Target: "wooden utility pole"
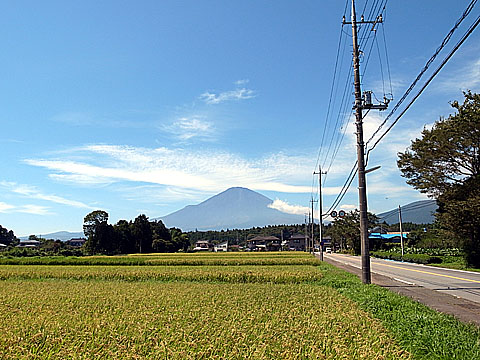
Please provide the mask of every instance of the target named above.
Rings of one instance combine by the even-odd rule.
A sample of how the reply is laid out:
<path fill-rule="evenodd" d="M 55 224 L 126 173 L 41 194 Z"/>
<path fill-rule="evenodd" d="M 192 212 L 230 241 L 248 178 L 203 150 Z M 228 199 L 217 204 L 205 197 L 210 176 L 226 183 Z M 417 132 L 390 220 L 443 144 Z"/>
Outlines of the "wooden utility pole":
<path fill-rule="evenodd" d="M 308 227 L 307 218 L 307 214 L 305 214 L 305 251 L 308 251 Z M 310 220 L 310 216 L 308 213 L 309 218 Z"/>
<path fill-rule="evenodd" d="M 399 222 L 400 232 L 401 248 L 401 252 L 402 260 L 403 262 L 404 250 L 403 232 L 402 221 L 401 207 L 400 204 L 398 208 L 399 212 Z"/>
<path fill-rule="evenodd" d="M 370 259 L 369 250 L 368 227 L 367 206 L 366 183 L 365 170 L 364 151 L 363 128 L 363 109 L 375 109 L 384 110 L 387 106 L 386 104 L 376 105 L 371 104 L 370 92 L 365 92 L 369 101 L 363 101 L 362 97 L 360 71 L 359 50 L 357 32 L 357 24 L 362 24 L 369 23 L 373 24 L 372 31 L 377 23 L 383 22 L 381 16 L 374 21 L 366 21 L 362 19 L 358 23 L 356 19 L 355 0 L 352 0 L 351 19 L 351 23 L 343 21 L 343 24 L 352 24 L 353 55 L 354 83 L 356 126 L 357 154 L 359 203 L 360 213 L 361 260 L 362 264 L 362 282 L 366 284 L 371 284 L 371 278 Z"/>
<path fill-rule="evenodd" d="M 368 228 L 367 209 L 366 183 L 364 157 L 363 125 L 362 102 L 360 75 L 359 52 L 358 46 L 356 17 L 355 6 L 355 0 L 352 0 L 352 26 L 353 48 L 354 79 L 355 99 L 356 123 L 357 149 L 358 181 L 360 216 L 361 253 L 362 265 L 362 282 L 369 285 L 371 281 L 370 258 L 369 253 Z"/>
<path fill-rule="evenodd" d="M 311 202 L 311 215 L 312 213 L 311 220 L 311 230 L 310 247 L 310 252 L 313 253 L 314 251 L 314 212 L 314 202 L 316 202 L 316 200 L 313 200 L 313 197 L 310 202 Z"/>
<path fill-rule="evenodd" d="M 326 174 L 326 172 L 322 172 L 321 169 L 321 165 L 319 165 L 319 171 L 318 173 L 314 171 L 314 175 L 317 174 L 319 175 L 319 227 L 319 244 L 320 260 L 323 261 L 323 248 L 322 244 L 323 240 L 323 220 L 322 215 L 323 217 L 322 211 L 323 213 L 322 198 L 322 177 L 321 179 L 322 174 Z"/>

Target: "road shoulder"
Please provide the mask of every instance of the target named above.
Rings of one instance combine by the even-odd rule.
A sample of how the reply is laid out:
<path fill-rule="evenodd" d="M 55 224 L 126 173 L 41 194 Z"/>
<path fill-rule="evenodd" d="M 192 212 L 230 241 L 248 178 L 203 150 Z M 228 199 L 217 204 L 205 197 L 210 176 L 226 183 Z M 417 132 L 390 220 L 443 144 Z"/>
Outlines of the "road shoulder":
<path fill-rule="evenodd" d="M 383 275 L 377 274 L 372 272 L 371 278 L 373 283 L 388 289 L 394 292 L 411 298 L 437 311 L 451 315 L 455 317 L 459 320 L 466 323 L 472 323 L 480 327 L 480 304 L 467 300 L 459 298 L 415 285 L 406 284 Z M 339 262 L 329 258 L 324 260 L 330 264 L 361 277 L 361 269 Z"/>

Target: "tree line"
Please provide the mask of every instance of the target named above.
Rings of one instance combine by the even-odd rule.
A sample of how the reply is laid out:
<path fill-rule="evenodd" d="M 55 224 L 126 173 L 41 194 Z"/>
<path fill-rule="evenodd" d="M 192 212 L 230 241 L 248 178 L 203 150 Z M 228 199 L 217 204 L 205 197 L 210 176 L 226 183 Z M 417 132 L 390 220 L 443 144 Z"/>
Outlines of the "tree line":
<path fill-rule="evenodd" d="M 84 246 L 84 250 L 86 254 L 104 254 L 109 255 L 135 253 L 168 252 L 175 252 L 181 250 L 186 251 L 190 245 L 189 236 L 177 228 L 167 229 L 161 220 L 150 221 L 146 215 L 142 214 L 138 216 L 132 221 L 120 220 L 114 225 L 108 224 L 108 213 L 101 210 L 96 210 L 86 215 L 84 219 L 83 229 L 87 240 Z"/>
<path fill-rule="evenodd" d="M 305 225 L 303 224 L 295 224 L 291 225 L 270 225 L 262 227 L 254 227 L 246 229 L 229 229 L 216 231 L 212 230 L 208 231 L 195 231 L 187 232 L 192 244 L 194 244 L 198 241 L 203 240 L 207 240 L 214 244 L 221 243 L 227 241 L 232 245 L 239 245 L 243 246 L 246 245 L 246 241 L 251 238 L 258 236 L 275 236 L 280 239 L 287 238 L 292 235 L 299 233 L 303 234 Z"/>

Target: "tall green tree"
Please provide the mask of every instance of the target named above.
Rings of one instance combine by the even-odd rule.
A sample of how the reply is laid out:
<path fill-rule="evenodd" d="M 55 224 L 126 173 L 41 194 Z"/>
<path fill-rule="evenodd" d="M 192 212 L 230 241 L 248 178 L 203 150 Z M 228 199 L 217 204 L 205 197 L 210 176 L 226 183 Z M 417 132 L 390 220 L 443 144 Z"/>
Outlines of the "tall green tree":
<path fill-rule="evenodd" d="M 136 217 L 134 221 L 132 227 L 132 233 L 135 240 L 137 251 L 141 253 L 147 253 L 152 252 L 152 228 L 147 216 L 142 214 Z"/>
<path fill-rule="evenodd" d="M 7 245 L 11 245 L 15 242 L 17 241 L 13 231 L 3 227 L 0 224 L 0 243 Z"/>
<path fill-rule="evenodd" d="M 170 232 L 165 226 L 161 220 L 157 220 L 150 223 L 152 230 L 152 247 L 155 252 L 173 252 L 178 250 L 175 245 L 172 241 L 172 237 Z"/>
<path fill-rule="evenodd" d="M 90 254 L 94 254 L 100 252 L 104 252 L 106 242 L 108 242 L 108 228 L 107 224 L 108 218 L 108 213 L 102 210 L 95 210 L 85 216 L 83 228 L 85 236 L 88 238 L 85 244 L 85 250 Z"/>
<path fill-rule="evenodd" d="M 447 118 L 440 118 L 431 129 L 424 129 L 421 138 L 414 140 L 404 153 L 399 153 L 398 166 L 408 183 L 418 190 L 436 199 L 439 206 L 437 213 L 437 221 L 446 236 L 456 239 L 464 248 L 467 261 L 472 266 L 480 266 L 480 95 L 469 92 L 464 93 L 465 98 L 462 105 L 456 100 L 450 104 L 457 111 Z"/>
<path fill-rule="evenodd" d="M 116 239 L 117 247 L 117 252 L 120 254 L 126 254 L 133 253 L 137 252 L 135 241 L 132 231 L 133 226 L 131 221 L 129 222 L 126 220 L 119 220 L 114 226 L 114 235 Z"/>
<path fill-rule="evenodd" d="M 177 251 L 181 249 L 186 252 L 187 251 L 189 246 L 190 246 L 190 242 L 189 237 L 187 233 L 183 233 L 181 229 L 175 227 L 170 229 L 170 233 L 172 241 L 173 245 L 174 243 L 175 250 L 173 251 Z"/>

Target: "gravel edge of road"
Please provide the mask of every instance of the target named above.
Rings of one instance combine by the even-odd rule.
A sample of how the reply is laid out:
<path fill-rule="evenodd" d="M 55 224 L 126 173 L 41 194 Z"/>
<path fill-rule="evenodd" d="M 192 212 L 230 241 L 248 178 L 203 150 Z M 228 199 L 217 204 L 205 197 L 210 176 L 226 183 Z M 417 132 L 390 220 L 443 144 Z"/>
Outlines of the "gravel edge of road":
<path fill-rule="evenodd" d="M 480 327 L 480 304 L 450 295 L 439 292 L 415 285 L 411 285 L 400 282 L 386 276 L 371 272 L 372 283 L 390 290 L 398 294 L 406 296 L 423 304 L 437 311 L 454 316 L 459 320 L 465 323 L 472 323 Z M 325 262 L 344 270 L 361 278 L 361 269 L 330 259 L 324 258 Z"/>

